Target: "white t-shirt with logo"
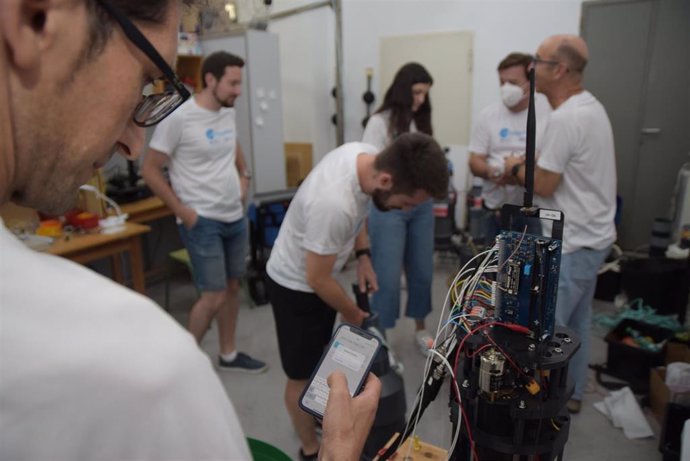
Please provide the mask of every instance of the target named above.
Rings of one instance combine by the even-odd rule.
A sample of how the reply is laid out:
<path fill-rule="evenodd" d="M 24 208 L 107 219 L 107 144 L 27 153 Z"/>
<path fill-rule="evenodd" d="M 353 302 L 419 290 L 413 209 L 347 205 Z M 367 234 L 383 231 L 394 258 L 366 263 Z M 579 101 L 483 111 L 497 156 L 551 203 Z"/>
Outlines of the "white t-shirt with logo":
<path fill-rule="evenodd" d="M 569 98 L 552 113 L 544 139 L 542 153 L 536 164 L 542 169 L 561 174 L 561 182 L 551 197 L 537 197 L 542 207 L 563 210 L 565 217 L 563 252 L 569 253 L 582 248 L 604 249 L 616 240 L 614 218 L 616 207 L 616 172 L 614 142 L 610 121 L 602 104 L 589 92 L 584 91 Z"/>
<path fill-rule="evenodd" d="M 306 250 L 321 255 L 337 255 L 332 274 L 336 274 L 341 270 L 350 254 L 356 236 L 362 227 L 365 218 L 370 197 L 362 191 L 357 174 L 357 157 L 361 154 L 375 154 L 378 150 L 370 144 L 353 142 L 345 144 L 326 155 L 309 174 L 298 190 L 290 204 L 285 217 L 282 223 L 267 265 L 267 273 L 276 282 L 282 286 L 296 291 L 313 292 L 306 280 Z"/>
<path fill-rule="evenodd" d="M 172 188 L 182 203 L 194 209 L 198 215 L 224 222 L 233 222 L 242 218 L 244 213 L 242 202 L 239 175 L 235 164 L 237 139 L 234 108 L 222 108 L 217 112 L 200 107 L 193 96 L 157 126 L 150 143 L 151 148 L 170 156 L 169 174 Z"/>
<path fill-rule="evenodd" d="M 524 155 L 526 148 L 526 135 L 527 109 L 517 113 L 510 111 L 501 101 L 486 107 L 480 114 L 479 119 L 473 130 L 469 147 L 470 152 L 480 155 L 487 156 L 487 161 L 490 167 L 503 171 L 506 157 L 512 155 Z M 484 179 L 482 195 L 485 206 L 491 209 L 497 209 L 506 203 L 522 205 L 524 188 L 512 185 L 500 185 Z M 535 148 L 538 153 L 541 149 L 543 135 L 547 125 L 551 108 L 545 96 L 536 92 L 535 99 L 536 138 Z"/>

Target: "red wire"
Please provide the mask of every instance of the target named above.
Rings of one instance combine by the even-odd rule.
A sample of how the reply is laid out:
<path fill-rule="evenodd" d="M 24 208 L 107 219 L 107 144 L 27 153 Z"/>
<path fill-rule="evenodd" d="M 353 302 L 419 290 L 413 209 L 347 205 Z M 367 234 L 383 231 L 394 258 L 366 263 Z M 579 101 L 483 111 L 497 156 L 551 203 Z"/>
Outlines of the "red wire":
<path fill-rule="evenodd" d="M 469 424 L 466 412 L 462 403 L 462 400 L 458 392 L 458 388 L 456 386 L 452 386 L 456 397 L 467 432 L 469 441 L 470 443 L 470 447 L 473 457 L 476 461 L 479 461 L 478 455 L 477 455 L 475 447 L 475 443 L 472 436 L 471 428 Z"/>
<path fill-rule="evenodd" d="M 455 358 L 453 367 L 455 376 L 457 376 L 457 370 L 460 354 L 464 346 L 466 340 L 477 332 L 485 328 L 495 325 L 499 325 L 514 331 L 527 334 L 529 333 L 529 329 L 521 325 L 509 324 L 501 322 L 490 322 L 479 326 L 469 332 L 460 342 Z M 475 444 L 471 434 L 471 430 L 468 421 L 458 390 L 453 386 L 467 431 L 472 453 L 476 461 L 479 461 L 475 448 Z M 476 351 L 475 355 L 481 350 L 488 345 L 486 345 Z M 495 343 L 489 336 L 489 340 L 495 345 Z M 509 358 L 511 362 L 515 366 L 514 362 Z"/>
<path fill-rule="evenodd" d="M 509 355 L 507 355 L 497 343 L 488 335 L 487 336 L 488 340 L 490 341 L 492 345 L 498 349 L 506 358 L 515 369 L 524 376 L 531 378 L 530 376 L 523 372 L 521 368 L 519 368 Z"/>
<path fill-rule="evenodd" d="M 489 322 L 479 326 L 465 335 L 460 342 L 458 350 L 455 354 L 455 362 L 453 365 L 453 372 L 457 377 L 458 363 L 460 359 L 460 354 L 468 338 L 479 331 L 494 325 L 497 325 L 519 333 L 529 333 L 529 328 L 523 326 L 510 323 L 496 322 Z M 463 420 L 465 421 L 465 426 L 467 429 L 467 435 L 470 441 L 470 446 L 475 460 L 479 461 L 472 436 L 472 432 L 460 396 L 457 389 L 453 386 Z M 500 350 L 510 362 L 515 367 L 522 373 L 522 371 L 501 349 L 490 337 L 488 337 L 490 342 Z M 468 357 L 473 357 L 483 349 L 490 345 L 486 344 L 481 347 L 472 355 L 468 355 Z"/>
<path fill-rule="evenodd" d="M 487 348 L 492 346 L 492 344 L 485 344 L 474 352 L 468 352 L 468 358 L 472 358 L 474 357 L 482 351 Z"/>
<path fill-rule="evenodd" d="M 462 350 L 465 342 L 469 337 L 473 335 L 477 332 L 485 328 L 495 325 L 499 325 L 514 331 L 527 334 L 531 331 L 526 327 L 520 325 L 503 323 L 504 322 L 491 322 L 484 324 L 480 325 L 468 333 L 461 341 L 455 356 L 454 364 L 453 369 L 457 377 L 457 369 L 459 361 L 459 357 Z"/>
<path fill-rule="evenodd" d="M 502 326 L 512 331 L 527 334 L 531 331 L 526 327 L 519 325 L 500 322 L 490 322 L 485 324 L 480 325 L 465 335 L 461 341 L 456 354 L 453 367 L 455 375 L 457 376 L 457 369 L 461 352 L 467 339 L 479 331 L 494 325 Z M 475 460 L 479 461 L 474 441 L 466 412 L 462 404 L 462 400 L 457 389 L 454 385 L 453 387 L 467 432 L 472 455 Z M 468 353 L 468 358 L 472 358 L 486 348 L 492 345 L 498 349 L 502 353 L 515 369 L 525 376 L 530 377 L 526 374 L 517 365 L 510 356 L 506 354 L 488 334 L 487 339 L 492 344 L 485 344 L 473 353 Z M 544 378 L 543 371 L 540 374 L 540 380 L 546 391 L 547 384 Z"/>

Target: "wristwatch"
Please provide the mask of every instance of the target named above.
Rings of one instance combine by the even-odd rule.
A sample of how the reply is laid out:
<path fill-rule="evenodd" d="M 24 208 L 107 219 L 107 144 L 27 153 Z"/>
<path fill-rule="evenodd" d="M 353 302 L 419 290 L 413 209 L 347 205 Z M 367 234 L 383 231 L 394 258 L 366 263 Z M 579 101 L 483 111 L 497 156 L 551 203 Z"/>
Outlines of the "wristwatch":
<path fill-rule="evenodd" d="M 241 176 L 248 179 L 251 179 L 252 177 L 251 171 L 247 169 L 246 169 L 242 172 Z"/>
<path fill-rule="evenodd" d="M 355 249 L 355 254 L 356 258 L 358 258 L 363 255 L 365 255 L 371 257 L 371 253 L 369 248 L 364 248 L 356 250 Z"/>

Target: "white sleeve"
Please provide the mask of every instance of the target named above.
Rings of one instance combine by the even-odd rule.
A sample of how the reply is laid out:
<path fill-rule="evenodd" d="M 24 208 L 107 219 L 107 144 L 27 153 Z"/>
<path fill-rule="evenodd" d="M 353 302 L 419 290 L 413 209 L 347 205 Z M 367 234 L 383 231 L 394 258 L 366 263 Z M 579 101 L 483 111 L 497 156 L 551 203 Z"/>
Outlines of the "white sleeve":
<path fill-rule="evenodd" d="M 184 125 L 184 121 L 181 114 L 173 112 L 156 126 L 150 142 L 149 147 L 155 150 L 168 155 L 171 156 L 180 141 Z"/>
<path fill-rule="evenodd" d="M 544 134 L 544 138 L 542 148 L 537 163 L 540 168 L 556 173 L 562 174 L 572 155 L 576 144 L 576 134 L 572 128 L 572 123 L 570 123 L 562 117 L 555 114 L 549 119 L 548 126 Z"/>
<path fill-rule="evenodd" d="M 120 406 L 108 416 L 129 428 L 126 435 L 130 440 L 120 442 L 130 445 L 131 459 L 216 459 L 251 460 L 248 445 L 234 408 L 208 358 L 201 352 L 187 332 L 170 332 L 171 328 L 158 327 L 162 337 L 161 344 L 146 348 L 142 345 L 142 354 L 146 359 L 132 359 L 128 374 L 120 373 L 120 377 L 130 377 L 126 384 L 131 386 L 131 393 L 127 403 Z M 117 393 L 117 387 L 124 386 L 120 381 L 112 392 Z M 134 433 L 141 433 L 143 437 L 136 437 Z"/>
<path fill-rule="evenodd" d="M 168 451 L 170 458 L 187 459 L 224 459 L 251 460 L 246 439 L 233 406 L 217 375 L 212 368 L 206 356 L 193 358 L 187 362 L 178 366 L 178 375 L 172 378 L 162 393 L 167 395 L 167 402 L 161 401 L 157 409 L 160 427 L 168 429 L 168 445 L 181 444 L 177 448 Z M 175 442 L 171 439 L 178 438 L 180 434 L 185 434 L 184 440 Z M 155 422 L 151 427 L 159 427 Z"/>
<path fill-rule="evenodd" d="M 544 136 L 548 128 L 548 123 L 552 110 L 545 96 L 540 93 L 536 93 L 535 101 L 536 121 L 536 142 L 535 146 L 537 157 L 543 148 Z"/>
<path fill-rule="evenodd" d="M 490 130 L 488 117 L 486 111 L 482 111 L 479 117 L 479 119 L 472 132 L 469 147 L 469 152 L 481 155 L 488 155 L 490 148 Z"/>
<path fill-rule="evenodd" d="M 362 142 L 370 144 L 374 146 L 379 150 L 382 150 L 385 146 L 389 144 L 389 139 L 387 123 L 385 118 L 380 114 L 375 114 L 370 117 L 365 128 L 362 139 Z"/>

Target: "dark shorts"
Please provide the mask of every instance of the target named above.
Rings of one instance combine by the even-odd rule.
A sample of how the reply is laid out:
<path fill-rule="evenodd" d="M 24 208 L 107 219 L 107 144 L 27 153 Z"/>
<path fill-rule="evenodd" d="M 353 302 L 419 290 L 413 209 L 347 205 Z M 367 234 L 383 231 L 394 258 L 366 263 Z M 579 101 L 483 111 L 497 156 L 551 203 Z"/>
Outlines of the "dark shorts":
<path fill-rule="evenodd" d="M 317 366 L 322 354 L 332 335 L 336 316 L 336 311 L 319 298 L 316 294 L 291 290 L 280 285 L 267 276 L 267 293 L 273 309 L 281 361 L 284 370 L 288 378 L 296 380 L 306 380 L 310 378 L 313 371 Z"/>

